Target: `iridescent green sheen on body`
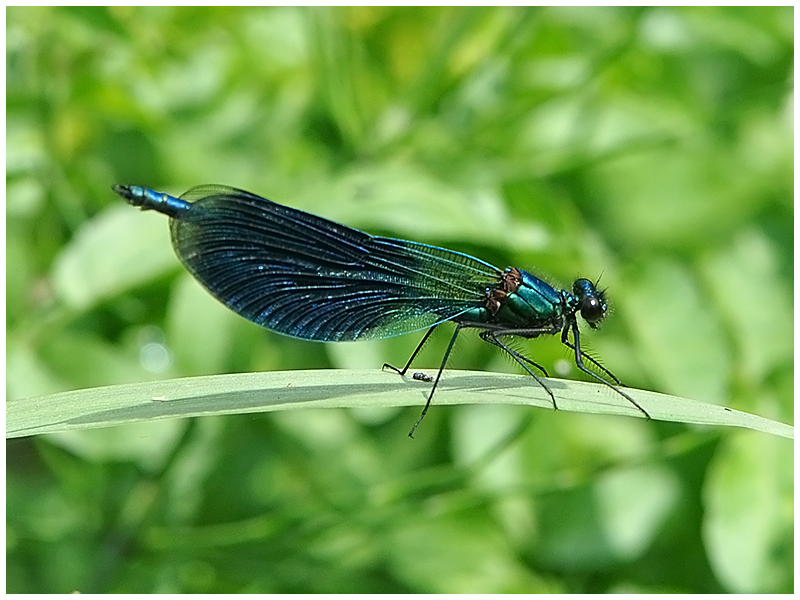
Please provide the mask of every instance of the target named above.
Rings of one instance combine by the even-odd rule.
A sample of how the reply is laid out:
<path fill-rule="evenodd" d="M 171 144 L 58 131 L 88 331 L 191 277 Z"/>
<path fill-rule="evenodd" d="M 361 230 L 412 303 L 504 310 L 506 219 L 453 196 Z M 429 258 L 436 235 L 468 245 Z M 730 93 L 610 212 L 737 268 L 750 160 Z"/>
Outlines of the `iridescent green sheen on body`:
<path fill-rule="evenodd" d="M 555 395 L 529 367 L 536 368 L 546 375 L 544 368 L 508 347 L 501 339 L 507 336 L 530 338 L 561 333 L 562 342 L 574 350 L 577 366 L 621 394 L 647 415 L 626 393 L 582 365 L 585 358 L 618 384 L 611 373 L 581 351 L 576 315 L 580 315 L 593 328 L 606 316 L 607 306 L 603 293 L 589 280 L 579 278 L 571 291 L 559 291 L 529 273 L 512 267 L 502 270 L 466 254 L 410 241 L 374 236 L 241 190 L 222 186 L 198 186 L 178 198 L 140 186 L 116 185 L 114 191 L 142 210 L 155 210 L 169 216 L 173 247 L 183 264 L 210 293 L 239 315 L 263 327 L 289 336 L 316 341 L 349 341 L 386 338 L 424 329 L 430 329 L 404 369 L 395 369 L 403 375 L 433 329 L 447 320 L 458 324 L 428 399 L 428 406 L 454 342 L 461 328 L 478 328 L 481 338 L 507 352 L 548 391 L 556 407 Z"/>
<path fill-rule="evenodd" d="M 552 324 L 562 316 L 561 306 L 562 298 L 556 290 L 543 281 L 524 271 L 520 271 L 522 278 L 522 284 L 516 292 L 508 295 L 505 302 L 495 317 L 497 321 L 510 325 L 522 327 L 539 327 Z"/>

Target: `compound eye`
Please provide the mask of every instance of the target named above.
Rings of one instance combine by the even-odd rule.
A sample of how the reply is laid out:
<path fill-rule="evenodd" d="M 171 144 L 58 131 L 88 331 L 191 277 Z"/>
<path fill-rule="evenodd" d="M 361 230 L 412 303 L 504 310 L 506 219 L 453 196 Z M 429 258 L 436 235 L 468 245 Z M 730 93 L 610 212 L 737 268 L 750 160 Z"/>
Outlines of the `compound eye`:
<path fill-rule="evenodd" d="M 591 325 L 593 325 L 601 321 L 605 316 L 607 309 L 607 305 L 598 298 L 594 296 L 590 296 L 583 299 L 580 310 L 582 318 Z"/>

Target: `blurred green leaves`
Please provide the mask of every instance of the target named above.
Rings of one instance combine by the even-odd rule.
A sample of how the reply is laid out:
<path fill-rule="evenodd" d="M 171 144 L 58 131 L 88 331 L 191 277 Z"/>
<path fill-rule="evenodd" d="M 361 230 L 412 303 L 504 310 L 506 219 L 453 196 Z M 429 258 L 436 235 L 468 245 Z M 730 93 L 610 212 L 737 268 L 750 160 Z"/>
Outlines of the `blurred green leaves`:
<path fill-rule="evenodd" d="M 791 449 L 766 438 L 740 433 L 725 440 L 710 467 L 703 497 L 708 516 L 704 523 L 703 534 L 715 570 L 727 581 L 732 591 L 743 592 L 758 589 L 780 589 L 788 585 L 792 578 L 788 573 L 775 568 L 776 559 L 783 560 L 793 554 L 790 532 L 793 527 L 793 505 L 789 500 L 794 481 L 781 466 L 794 463 Z"/>
<path fill-rule="evenodd" d="M 178 194 L 199 183 L 231 184 L 375 233 L 452 247 L 501 266 L 517 265 L 565 286 L 577 276 L 602 277 L 614 310 L 602 329 L 583 336 L 591 352 L 629 385 L 723 404 L 784 422 L 793 422 L 793 14 L 791 7 L 209 8 L 171 7 L 10 7 L 7 11 L 7 171 L 6 206 L 7 394 L 10 400 L 93 386 L 206 374 L 403 364 L 418 340 L 413 336 L 381 341 L 361 350 L 306 343 L 267 333 L 227 313 L 189 279 L 167 246 L 168 226 L 161 218 L 120 206 L 108 187 L 117 182 L 145 184 Z M 111 439 L 37 437 L 7 444 L 7 592 L 549 592 L 785 592 L 793 589 L 791 458 L 787 441 L 756 433 L 702 432 L 677 425 L 506 407 L 498 414 L 435 405 L 415 443 L 404 437 L 417 409 L 374 415 L 353 411 L 198 419 L 171 432 L 133 428 L 111 430 Z M 451 367 L 498 371 L 514 368 L 479 340 L 464 335 L 453 355 Z M 520 348 L 558 376 L 578 377 L 555 339 L 530 341 Z M 435 367 L 448 340 L 446 334 L 431 339 L 418 366 Z"/>
<path fill-rule="evenodd" d="M 52 279 L 53 291 L 58 301 L 71 310 L 87 309 L 106 299 L 167 272 L 176 263 L 170 255 L 169 238 L 162 219 L 154 219 L 152 214 L 143 217 L 119 205 L 92 221 L 80 230 L 60 254 L 53 268 Z"/>

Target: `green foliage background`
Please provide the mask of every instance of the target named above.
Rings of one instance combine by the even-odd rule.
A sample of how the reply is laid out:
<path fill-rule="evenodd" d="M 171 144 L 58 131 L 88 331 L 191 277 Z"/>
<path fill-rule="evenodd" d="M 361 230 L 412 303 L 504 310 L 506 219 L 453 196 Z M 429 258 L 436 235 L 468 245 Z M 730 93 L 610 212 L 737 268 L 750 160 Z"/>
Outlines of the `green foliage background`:
<path fill-rule="evenodd" d="M 615 310 L 601 331 L 585 335 L 592 351 L 628 385 L 691 397 L 793 423 L 792 273 L 793 269 L 793 8 L 307 8 L 7 8 L 7 395 L 18 398 L 92 386 L 212 373 L 403 364 L 419 336 L 357 344 L 315 345 L 266 332 L 225 311 L 183 272 L 169 247 L 166 219 L 126 207 L 108 188 L 115 182 L 142 183 L 177 195 L 200 182 L 234 185 L 368 231 L 459 249 L 501 266 L 516 265 L 567 286 L 576 276 L 602 277 Z M 7 591 L 18 592 L 786 592 L 793 590 L 793 459 L 790 441 L 749 431 L 695 429 L 672 424 L 510 407 L 434 407 L 413 441 L 405 436 L 419 410 L 309 411 L 157 422 L 121 428 L 15 440 L 7 444 Z M 463 336 L 450 367 L 516 371 L 509 361 L 473 336 Z M 575 378 L 566 349 L 554 339 L 527 342 L 523 349 L 554 373 Z M 447 331 L 428 346 L 418 366 L 435 367 L 449 336 Z"/>

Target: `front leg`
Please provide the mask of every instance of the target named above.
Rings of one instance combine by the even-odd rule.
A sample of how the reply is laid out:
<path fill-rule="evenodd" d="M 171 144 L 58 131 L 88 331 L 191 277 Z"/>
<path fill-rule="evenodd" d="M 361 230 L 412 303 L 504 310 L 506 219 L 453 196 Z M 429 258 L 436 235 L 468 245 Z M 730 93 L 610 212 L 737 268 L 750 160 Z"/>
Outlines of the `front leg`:
<path fill-rule="evenodd" d="M 643 414 L 649 421 L 650 417 L 648 412 L 629 395 L 613 384 L 608 382 L 596 373 L 590 370 L 583 364 L 582 357 L 586 358 L 614 380 L 617 385 L 622 385 L 620 381 L 609 371 L 583 352 L 580 347 L 580 335 L 577 323 L 574 319 L 570 326 L 573 332 L 574 345 L 570 343 L 568 339 L 567 328 L 565 327 L 562 333 L 562 343 L 575 350 L 575 358 L 578 368 L 614 390 L 625 398 Z"/>
<path fill-rule="evenodd" d="M 564 327 L 562 331 L 561 342 L 575 352 L 575 358 L 576 366 L 581 370 L 597 378 L 597 374 L 589 370 L 583 363 L 583 358 L 585 358 L 613 380 L 618 385 L 622 385 L 620 381 L 616 376 L 590 356 L 583 352 L 580 346 L 580 334 L 578 328 L 577 322 L 573 321 L 570 326 L 573 330 L 573 336 L 575 343 L 571 343 L 568 338 L 568 327 Z"/>

